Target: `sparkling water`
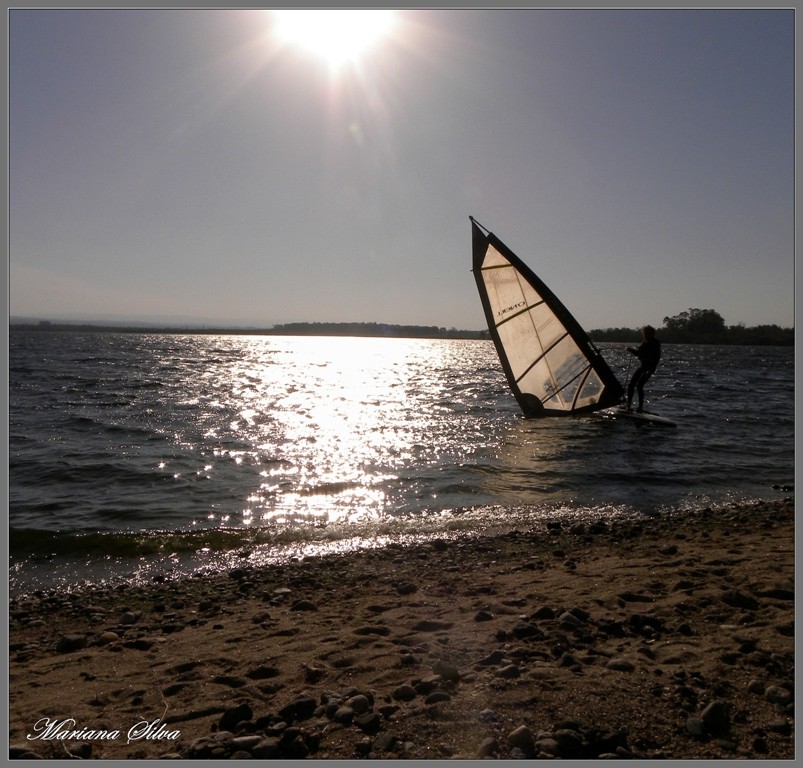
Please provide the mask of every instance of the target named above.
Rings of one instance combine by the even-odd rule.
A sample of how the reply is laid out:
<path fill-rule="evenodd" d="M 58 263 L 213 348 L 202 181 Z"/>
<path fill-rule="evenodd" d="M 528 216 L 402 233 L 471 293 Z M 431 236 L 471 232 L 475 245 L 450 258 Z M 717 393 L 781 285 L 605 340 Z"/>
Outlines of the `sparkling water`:
<path fill-rule="evenodd" d="M 622 514 L 652 515 L 732 501 L 775 498 L 790 493 L 794 475 L 794 348 L 664 345 L 664 359 L 647 388 L 646 408 L 677 421 L 677 429 L 606 420 L 595 415 L 525 421 L 510 393 L 491 341 L 239 335 L 11 331 L 9 338 L 10 547 L 12 591 L 117 579 L 138 580 L 221 568 L 245 558 L 256 563 L 432 536 L 454 536 L 540 524 L 559 515 L 597 519 Z M 624 384 L 633 359 L 620 344 L 603 344 L 601 352 Z"/>

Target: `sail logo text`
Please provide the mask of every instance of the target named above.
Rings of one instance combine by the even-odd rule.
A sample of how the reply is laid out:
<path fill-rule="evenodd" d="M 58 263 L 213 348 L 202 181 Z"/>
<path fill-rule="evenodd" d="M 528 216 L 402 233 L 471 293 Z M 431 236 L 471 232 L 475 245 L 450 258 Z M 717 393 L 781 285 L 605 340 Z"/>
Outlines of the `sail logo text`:
<path fill-rule="evenodd" d="M 503 317 L 506 315 L 524 308 L 526 307 L 526 302 L 521 301 L 515 304 L 499 310 L 496 315 L 498 317 Z"/>
<path fill-rule="evenodd" d="M 180 738 L 181 732 L 177 730 L 170 731 L 159 719 L 151 721 L 143 720 L 130 727 L 124 737 L 120 729 L 104 729 L 76 728 L 76 721 L 72 718 L 66 718 L 62 720 L 47 718 L 42 718 L 33 725 L 34 734 L 27 734 L 27 739 L 31 741 L 36 740 L 49 741 L 53 740 L 112 741 L 125 737 L 127 743 L 142 740 L 176 740 Z"/>

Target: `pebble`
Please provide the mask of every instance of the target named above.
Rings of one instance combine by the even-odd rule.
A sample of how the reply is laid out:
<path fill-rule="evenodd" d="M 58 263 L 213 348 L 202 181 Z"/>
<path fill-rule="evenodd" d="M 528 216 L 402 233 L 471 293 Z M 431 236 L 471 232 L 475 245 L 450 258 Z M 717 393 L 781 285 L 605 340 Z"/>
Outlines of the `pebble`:
<path fill-rule="evenodd" d="M 411 701 L 417 697 L 417 692 L 413 686 L 408 684 L 404 684 L 396 687 L 392 692 L 391 696 L 394 700 L 405 701 Z"/>
<path fill-rule="evenodd" d="M 250 705 L 248 703 L 244 703 L 229 709 L 224 712 L 219 723 L 219 727 L 220 731 L 224 732 L 233 731 L 240 722 L 251 719 L 253 715 Z"/>
<path fill-rule="evenodd" d="M 578 607 L 574 607 L 569 610 L 568 613 L 573 616 L 577 619 L 584 623 L 588 622 L 590 618 L 590 614 L 582 608 Z"/>
<path fill-rule="evenodd" d="M 363 694 L 358 694 L 351 697 L 346 701 L 347 706 L 351 707 L 356 714 L 366 714 L 371 708 L 371 703 L 368 697 Z"/>
<path fill-rule="evenodd" d="M 499 744 L 496 738 L 490 737 L 485 737 L 480 743 L 477 749 L 476 757 L 481 759 L 491 757 L 496 757 L 499 752 Z"/>
<path fill-rule="evenodd" d="M 496 677 L 507 679 L 516 678 L 521 675 L 521 670 L 519 666 L 515 664 L 509 664 L 499 669 L 494 673 Z"/>
<path fill-rule="evenodd" d="M 301 695 L 284 706 L 278 713 L 289 722 L 293 722 L 297 720 L 304 720 L 312 716 L 317 706 L 316 700 L 311 695 Z"/>
<path fill-rule="evenodd" d="M 716 734 L 724 732 L 728 730 L 730 724 L 729 709 L 726 703 L 718 700 L 710 702 L 703 711 L 701 717 L 706 729 L 712 734 Z"/>
<path fill-rule="evenodd" d="M 581 628 L 586 622 L 572 613 L 567 611 L 560 615 L 558 620 L 562 627 L 571 629 L 572 628 Z"/>
<path fill-rule="evenodd" d="M 569 756 L 578 756 L 583 750 L 583 738 L 577 731 L 571 728 L 560 728 L 555 730 L 554 737 L 558 744 L 562 755 Z"/>
<path fill-rule="evenodd" d="M 705 724 L 701 718 L 694 716 L 686 719 L 686 729 L 691 736 L 698 737 L 702 737 L 705 733 Z"/>
<path fill-rule="evenodd" d="M 143 651 L 149 650 L 153 647 L 155 642 L 153 639 L 145 638 L 136 638 L 136 639 L 124 642 L 122 647 Z"/>
<path fill-rule="evenodd" d="M 85 648 L 87 645 L 87 636 L 82 634 L 69 634 L 61 637 L 57 644 L 56 649 L 58 653 L 66 653 L 71 652 Z"/>
<path fill-rule="evenodd" d="M 511 746 L 520 748 L 526 757 L 535 753 L 535 740 L 532 730 L 526 725 L 521 725 L 510 733 L 507 738 Z"/>
<path fill-rule="evenodd" d="M 495 650 L 485 657 L 477 662 L 476 661 L 477 665 L 487 666 L 499 664 L 505 658 L 504 653 L 500 650 Z"/>
<path fill-rule="evenodd" d="M 618 658 L 609 660 L 606 664 L 606 668 L 617 671 L 630 672 L 635 671 L 635 666 L 631 661 L 624 659 Z"/>
<path fill-rule="evenodd" d="M 318 611 L 318 607 L 312 602 L 308 600 L 299 600 L 292 604 L 291 610 L 296 611 Z"/>
<path fill-rule="evenodd" d="M 555 619 L 556 613 L 551 607 L 547 606 L 541 606 L 529 616 L 531 620 L 550 620 Z"/>
<path fill-rule="evenodd" d="M 262 736 L 255 734 L 252 735 L 233 738 L 230 742 L 230 747 L 236 751 L 251 751 L 263 740 Z"/>
<path fill-rule="evenodd" d="M 790 723 L 786 720 L 775 720 L 768 724 L 768 730 L 786 736 L 791 734 L 792 730 Z"/>
<path fill-rule="evenodd" d="M 458 667 L 452 663 L 441 660 L 437 660 L 432 667 L 433 672 L 444 679 L 452 681 L 456 683 L 460 681 L 460 675 Z"/>
<path fill-rule="evenodd" d="M 367 712 L 356 717 L 353 722 L 363 732 L 370 734 L 375 734 L 381 729 L 381 718 L 377 713 Z"/>
<path fill-rule="evenodd" d="M 373 745 L 373 741 L 368 737 L 359 740 L 355 745 L 355 750 L 356 754 L 362 757 L 370 757 Z"/>
<path fill-rule="evenodd" d="M 326 674 L 326 670 L 322 668 L 304 665 L 304 677 L 306 682 L 315 684 L 320 681 Z"/>
<path fill-rule="evenodd" d="M 756 680 L 750 680 L 748 684 L 747 689 L 748 693 L 757 695 L 762 696 L 765 694 L 765 688 L 764 684 L 760 681 Z"/>
<path fill-rule="evenodd" d="M 398 740 L 396 736 L 392 734 L 380 734 L 375 741 L 375 748 L 381 752 L 389 752 L 394 750 Z"/>
<path fill-rule="evenodd" d="M 560 746 L 557 740 L 551 737 L 543 737 L 538 739 L 535 745 L 539 751 L 549 756 L 556 756 L 560 754 Z"/>
<path fill-rule="evenodd" d="M 347 725 L 351 724 L 355 713 L 351 707 L 345 706 L 341 706 L 336 709 L 331 719 L 336 722 Z"/>
<path fill-rule="evenodd" d="M 785 705 L 791 702 L 793 698 L 792 692 L 780 686 L 773 685 L 766 688 L 764 695 L 767 701 L 777 704 Z"/>
<path fill-rule="evenodd" d="M 520 620 L 513 627 L 511 631 L 512 635 L 517 639 L 534 638 L 540 638 L 544 636 L 543 632 L 534 624 L 528 621 Z"/>
<path fill-rule="evenodd" d="M 436 690 L 441 690 L 446 682 L 446 681 L 440 674 L 434 674 L 421 679 L 415 683 L 414 687 L 417 693 L 422 695 L 426 695 Z"/>
<path fill-rule="evenodd" d="M 574 671 L 580 671 L 582 667 L 581 662 L 574 656 L 568 652 L 564 652 L 559 658 L 557 662 L 557 666 L 563 668 L 567 668 Z"/>

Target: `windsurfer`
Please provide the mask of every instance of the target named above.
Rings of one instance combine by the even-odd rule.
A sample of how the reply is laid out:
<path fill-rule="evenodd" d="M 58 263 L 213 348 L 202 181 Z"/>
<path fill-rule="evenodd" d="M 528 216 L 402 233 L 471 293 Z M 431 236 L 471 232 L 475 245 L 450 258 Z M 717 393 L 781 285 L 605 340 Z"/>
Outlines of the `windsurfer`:
<path fill-rule="evenodd" d="M 643 412 L 644 393 L 643 388 L 654 372 L 660 360 L 661 354 L 661 345 L 655 335 L 655 329 L 649 325 L 642 327 L 643 340 L 638 348 L 628 347 L 627 351 L 637 356 L 640 364 L 629 382 L 627 394 L 627 408 L 631 411 L 634 393 L 637 392 L 639 402 L 637 412 Z"/>

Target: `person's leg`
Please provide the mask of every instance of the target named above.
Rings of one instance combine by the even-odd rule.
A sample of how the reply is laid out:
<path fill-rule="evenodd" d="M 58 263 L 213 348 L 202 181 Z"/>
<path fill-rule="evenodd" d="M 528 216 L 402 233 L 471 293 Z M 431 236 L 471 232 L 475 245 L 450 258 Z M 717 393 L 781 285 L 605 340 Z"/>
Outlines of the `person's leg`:
<path fill-rule="evenodd" d="M 640 374 L 640 370 L 637 370 L 632 376 L 628 385 L 627 392 L 627 407 L 629 411 L 632 407 L 632 403 L 636 386 L 639 379 Z"/>
<path fill-rule="evenodd" d="M 647 382 L 651 376 L 650 372 L 643 372 L 639 378 L 637 385 L 638 398 L 639 402 L 638 408 L 638 412 L 643 412 L 644 392 L 644 386 Z"/>

